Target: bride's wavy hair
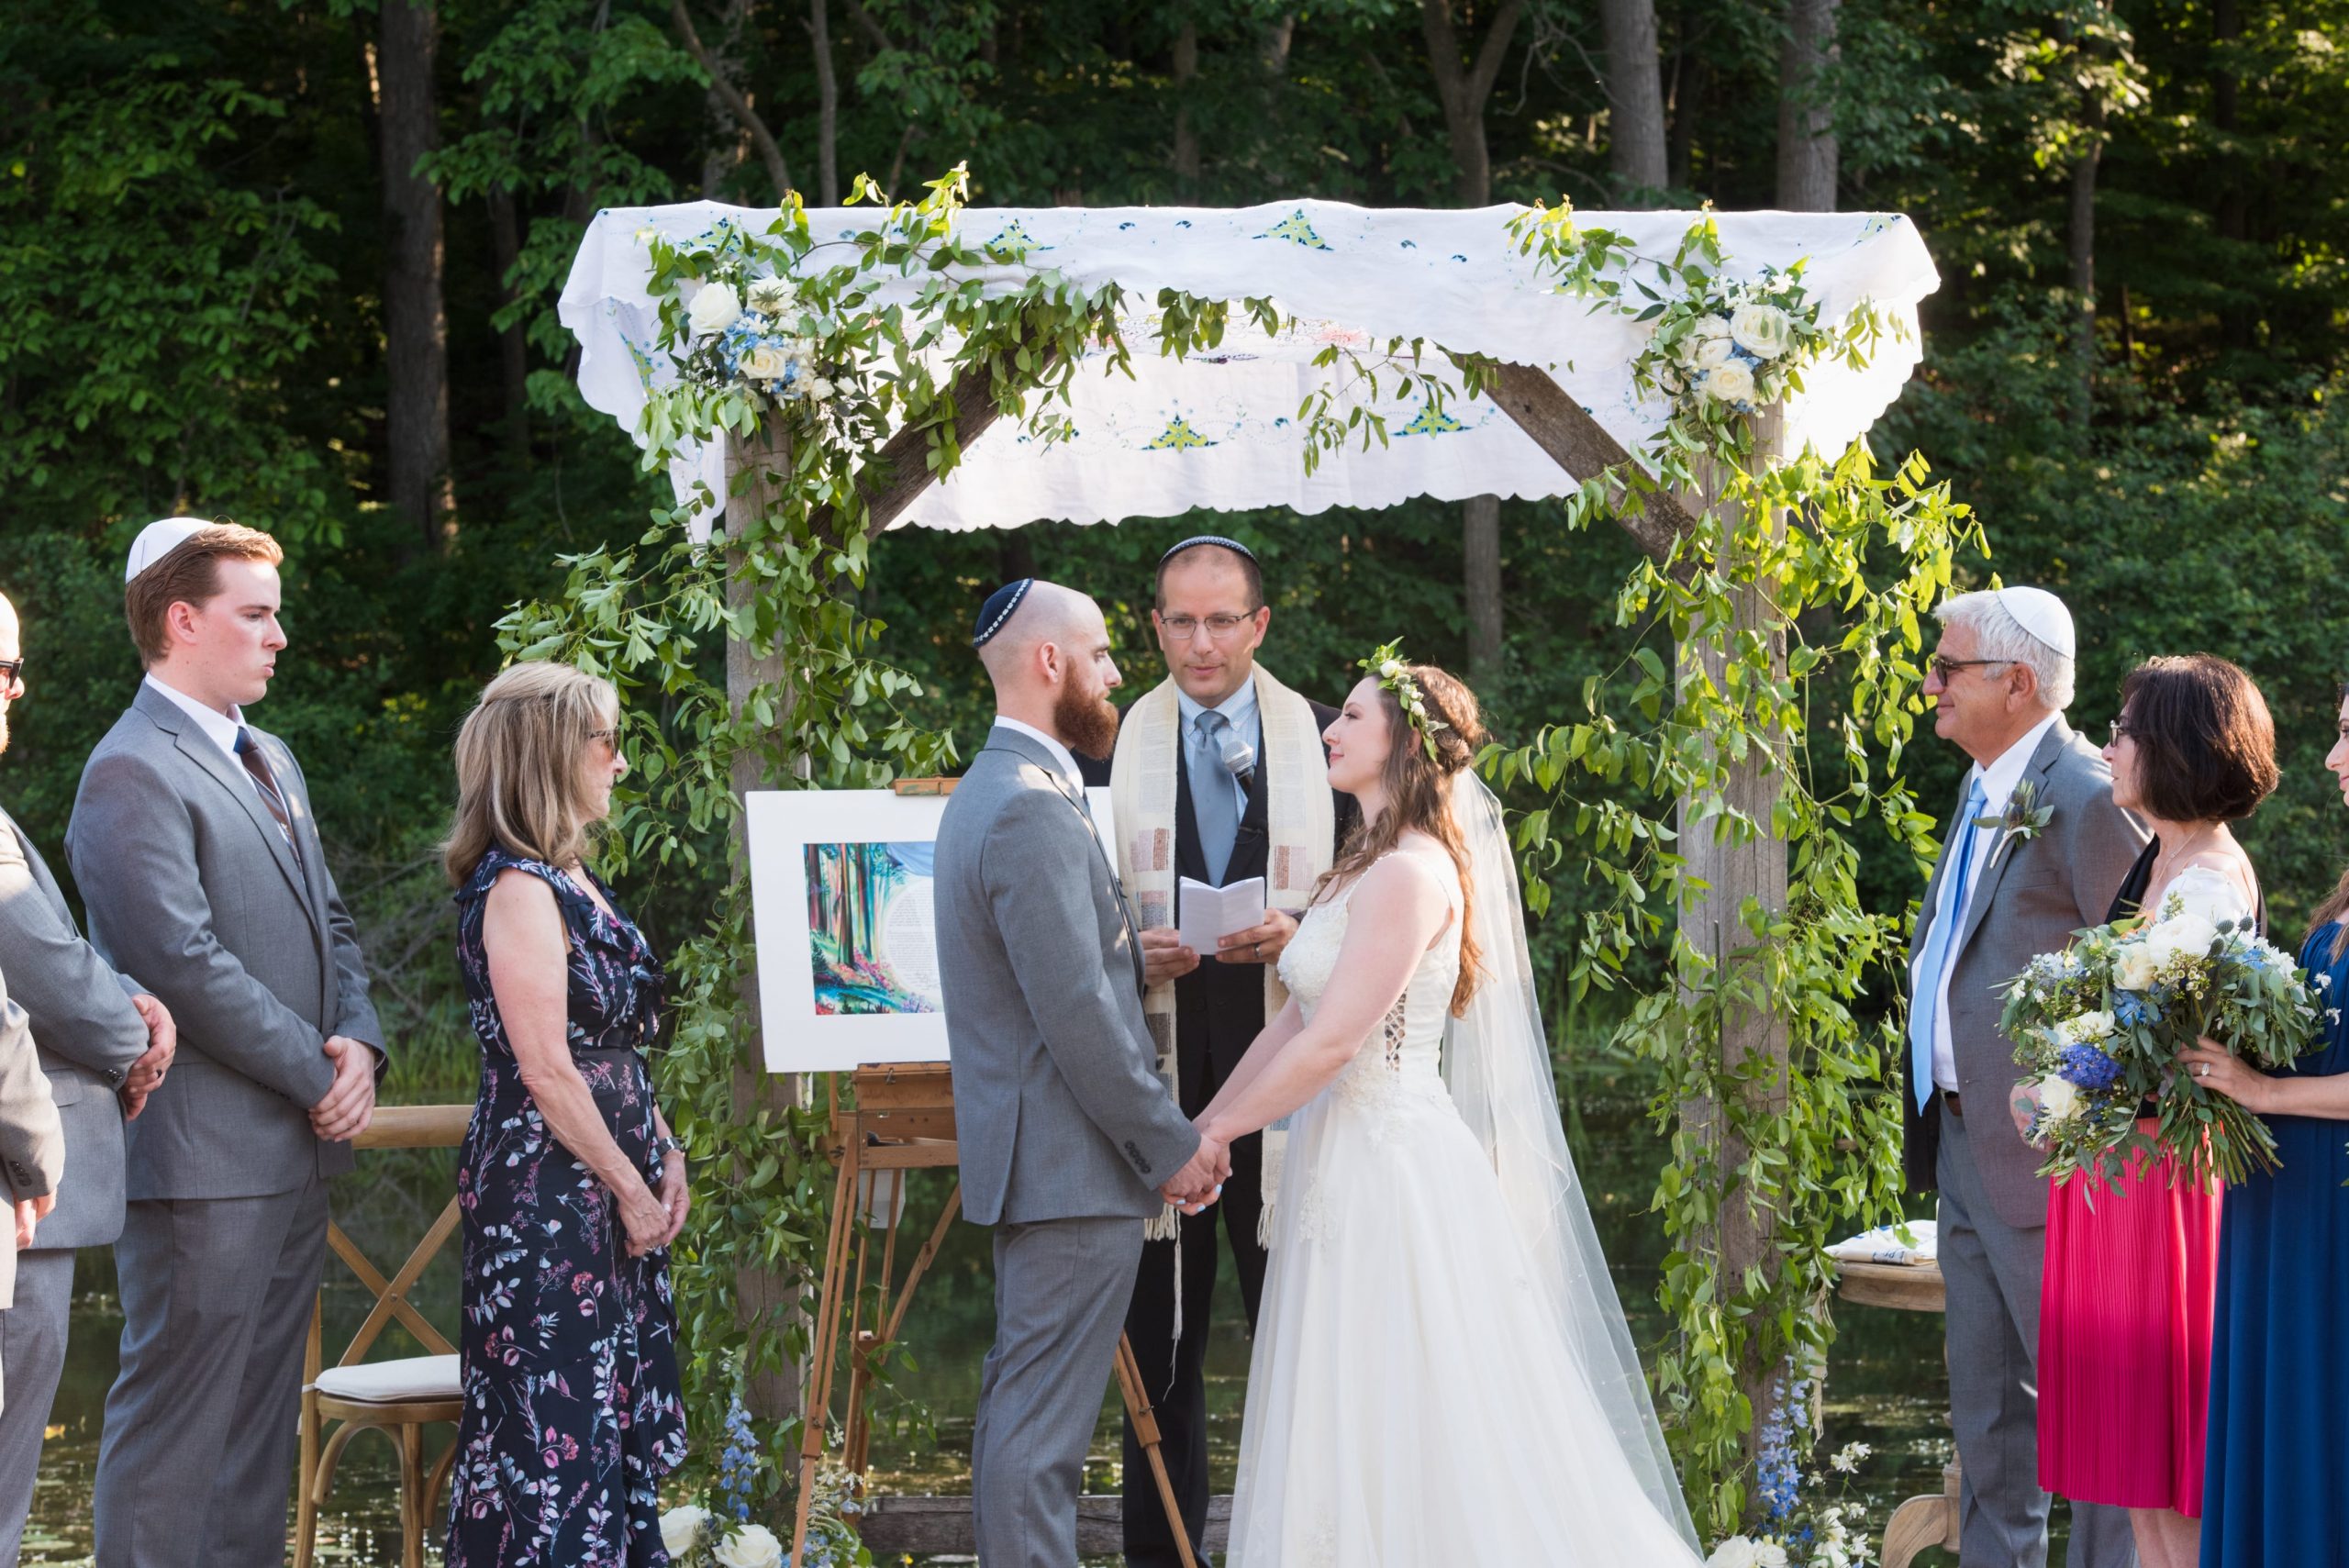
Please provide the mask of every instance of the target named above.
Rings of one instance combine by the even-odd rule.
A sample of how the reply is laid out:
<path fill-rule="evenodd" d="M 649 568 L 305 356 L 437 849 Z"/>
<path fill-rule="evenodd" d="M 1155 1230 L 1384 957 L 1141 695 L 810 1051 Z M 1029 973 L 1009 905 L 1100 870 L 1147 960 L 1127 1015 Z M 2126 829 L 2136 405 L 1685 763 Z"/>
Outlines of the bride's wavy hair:
<path fill-rule="evenodd" d="M 1473 871 L 1464 832 L 1451 807 L 1453 778 L 1470 765 L 1487 739 L 1475 695 L 1463 682 L 1437 666 L 1419 664 L 1406 667 L 1419 685 L 1431 727 L 1433 757 L 1394 691 L 1382 684 L 1377 688 L 1381 712 L 1386 717 L 1389 749 L 1380 777 L 1387 805 L 1375 822 L 1359 822 L 1312 893 L 1317 901 L 1326 886 L 1356 878 L 1396 846 L 1404 832 L 1416 828 L 1434 838 L 1449 852 L 1462 884 L 1460 973 L 1449 1007 L 1455 1018 L 1464 1012 L 1483 976 L 1477 935 L 1469 919 L 1473 903 Z"/>

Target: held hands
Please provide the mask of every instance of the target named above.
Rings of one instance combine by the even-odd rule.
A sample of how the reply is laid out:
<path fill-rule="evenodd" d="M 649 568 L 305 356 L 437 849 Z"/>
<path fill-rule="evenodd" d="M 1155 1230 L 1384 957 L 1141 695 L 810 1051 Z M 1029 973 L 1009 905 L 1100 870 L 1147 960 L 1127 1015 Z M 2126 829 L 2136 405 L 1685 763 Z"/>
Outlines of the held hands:
<path fill-rule="evenodd" d="M 1139 938 L 1144 958 L 1145 984 L 1153 987 L 1170 982 L 1197 969 L 1201 960 L 1195 950 L 1183 945 L 1178 930 L 1172 928 L 1152 928 L 1141 930 Z"/>
<path fill-rule="evenodd" d="M 322 1050 L 335 1062 L 335 1081 L 327 1095 L 308 1113 L 316 1135 L 328 1141 L 344 1141 L 354 1138 L 370 1125 L 375 1100 L 373 1053 L 364 1043 L 339 1035 L 326 1039 Z"/>
<path fill-rule="evenodd" d="M 2179 1052 L 2178 1068 L 2191 1076 L 2200 1087 L 2235 1101 L 2255 1114 L 2266 1108 L 2266 1095 L 2274 1080 L 2243 1062 L 2212 1039 L 2199 1038 L 2196 1046 Z"/>
<path fill-rule="evenodd" d="M 1202 1130 L 1200 1145 L 1190 1161 L 1161 1188 L 1161 1196 L 1187 1215 L 1197 1215 L 1216 1200 L 1231 1170 L 1229 1144 Z"/>
<path fill-rule="evenodd" d="M 147 1028 L 150 1044 L 147 1050 L 132 1063 L 118 1092 L 123 1101 L 126 1121 L 137 1118 L 150 1095 L 161 1086 L 176 1051 L 176 1026 L 167 1007 L 158 997 L 141 994 L 131 1000 Z"/>
<path fill-rule="evenodd" d="M 1278 909 L 1267 909 L 1265 919 L 1260 924 L 1220 938 L 1217 958 L 1219 963 L 1275 963 L 1296 932 L 1298 923 L 1293 917 Z"/>

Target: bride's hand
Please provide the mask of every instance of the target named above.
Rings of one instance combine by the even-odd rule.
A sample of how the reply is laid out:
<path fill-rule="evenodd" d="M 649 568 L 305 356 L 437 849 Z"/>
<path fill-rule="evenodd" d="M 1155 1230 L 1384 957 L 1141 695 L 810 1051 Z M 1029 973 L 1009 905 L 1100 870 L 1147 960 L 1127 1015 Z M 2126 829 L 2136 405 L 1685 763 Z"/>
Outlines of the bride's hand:
<path fill-rule="evenodd" d="M 2254 1112 L 2263 1111 L 2272 1079 L 2248 1065 L 2214 1040 L 2203 1037 L 2196 1046 L 2179 1052 L 2178 1066 L 2190 1075 L 2199 1087 L 2224 1095 Z"/>

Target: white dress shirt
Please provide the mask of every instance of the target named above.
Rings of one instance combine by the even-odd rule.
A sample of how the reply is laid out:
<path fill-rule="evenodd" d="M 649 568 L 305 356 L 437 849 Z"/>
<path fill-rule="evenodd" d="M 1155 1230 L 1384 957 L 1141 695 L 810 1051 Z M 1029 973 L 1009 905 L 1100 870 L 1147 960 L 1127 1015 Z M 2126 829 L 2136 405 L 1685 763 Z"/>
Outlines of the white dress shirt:
<path fill-rule="evenodd" d="M 1233 693 L 1212 709 L 1227 720 L 1230 734 L 1247 744 L 1261 761 L 1263 749 L 1260 709 L 1252 674 Z M 1197 738 L 1197 724 L 1199 717 L 1209 709 L 1177 686 L 1177 696 L 1182 729 L 1182 740 L 1186 757 Z M 1219 775 L 1226 779 L 1240 797 L 1240 813 L 1244 817 L 1246 791 L 1228 770 L 1219 769 Z"/>
<path fill-rule="evenodd" d="M 1030 737 L 1044 746 L 1071 786 L 1082 797 L 1084 785 L 1082 774 L 1071 751 L 1057 739 L 1030 725 L 998 714 L 994 720 L 995 724 Z"/>
<path fill-rule="evenodd" d="M 1965 793 L 1978 781 L 1986 802 L 1982 819 L 1994 819 L 2005 814 L 2014 791 L 2038 746 L 2061 715 L 2050 714 L 2010 745 L 1986 768 L 1977 763 L 1966 774 Z M 1956 966 L 1959 951 L 1953 944 L 1944 962 L 1933 1004 L 1935 1014 L 1932 1073 L 1936 1084 L 1944 1092 L 1957 1093 L 1959 1085 L 1952 1045 L 1948 1002 L 1950 979 Z M 1968 893 L 1969 902 L 1991 870 L 1991 858 L 2000 834 L 1995 827 L 1972 827 L 1974 836 Z M 1948 907 L 1955 879 L 1945 877 L 1938 894 L 1935 920 L 1962 919 L 1965 912 Z M 1945 841 L 1943 855 L 1946 860 L 1958 840 L 1954 830 Z"/>
<path fill-rule="evenodd" d="M 151 673 L 143 677 L 143 684 L 161 695 L 196 720 L 203 731 L 242 773 L 245 766 L 236 751 L 237 739 L 243 726 L 240 708 L 226 715 L 156 679 Z"/>

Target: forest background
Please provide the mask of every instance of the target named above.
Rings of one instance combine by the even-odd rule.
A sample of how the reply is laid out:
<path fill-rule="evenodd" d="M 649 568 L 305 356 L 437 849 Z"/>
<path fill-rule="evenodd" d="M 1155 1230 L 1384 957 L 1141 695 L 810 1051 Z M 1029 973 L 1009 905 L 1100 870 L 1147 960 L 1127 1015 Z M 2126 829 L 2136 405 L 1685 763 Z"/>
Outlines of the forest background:
<path fill-rule="evenodd" d="M 2349 338 L 2349 209 L 2335 174 L 2349 139 L 2349 1 L 2147 0 L 2121 5 L 1900 0 L 1208 0 L 1188 6 L 1107 0 L 59 0 L 0 11 L 0 585 L 25 612 L 28 684 L 0 796 L 43 844 L 61 842 L 82 761 L 129 696 L 138 671 L 120 617 L 121 552 L 144 522 L 173 512 L 234 517 L 286 544 L 290 647 L 261 718 L 298 751 L 396 1044 L 398 1098 L 469 1095 L 473 1061 L 434 843 L 447 821 L 452 730 L 498 659 L 494 623 L 508 605 L 560 588 L 559 554 L 632 542 L 666 493 L 615 425 L 580 404 L 554 303 L 584 225 L 600 206 L 711 198 L 767 206 L 786 185 L 824 206 L 867 171 L 895 195 L 967 160 L 976 205 L 1243 204 L 1307 195 L 1381 206 L 1782 206 L 1905 211 L 1920 225 L 1944 280 L 1924 305 L 1925 366 L 1871 439 L 1887 457 L 1919 448 L 1984 519 L 1997 556 L 1961 562 L 1966 579 L 2042 583 L 2071 601 L 2084 642 L 2075 723 L 2100 740 L 2122 672 L 2146 654 L 2208 650 L 2243 662 L 2267 691 L 2287 754 L 2284 788 L 2245 828 L 2280 933 L 2294 935 L 2344 860 L 2349 826 L 2322 767 L 2349 625 L 2340 595 L 2349 428 L 2333 408 Z M 929 687 L 915 709 L 972 750 L 988 712 L 965 628 L 996 582 L 1038 572 L 1090 589 L 1107 605 L 1133 688 L 1163 675 L 1145 618 L 1156 554 L 1202 527 L 1236 534 L 1264 554 L 1275 616 L 1265 659 L 1292 684 L 1331 699 L 1363 651 L 1400 633 L 1414 655 L 1470 671 L 1504 740 L 1579 714 L 1586 679 L 1637 678 L 1612 603 L 1631 547 L 1609 533 L 1568 534 L 1557 505 L 1484 500 L 1298 518 L 1269 513 L 882 539 L 861 603 L 887 624 L 882 651 Z M 626 891 L 664 944 L 697 929 L 723 849 Z M 1904 907 L 1923 883 L 1911 857 L 1870 840 L 1864 884 L 1881 908 Z M 1570 848 L 1537 941 L 1557 963 L 1586 892 Z M 1962 759 L 1921 736 L 1909 764 L 1924 802 L 1943 810 Z"/>

